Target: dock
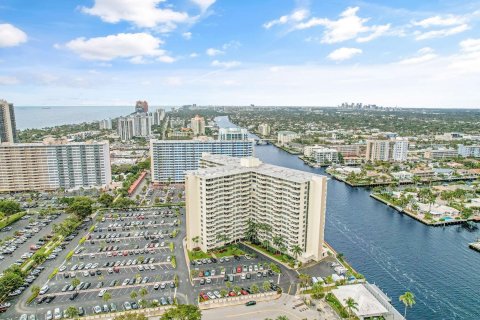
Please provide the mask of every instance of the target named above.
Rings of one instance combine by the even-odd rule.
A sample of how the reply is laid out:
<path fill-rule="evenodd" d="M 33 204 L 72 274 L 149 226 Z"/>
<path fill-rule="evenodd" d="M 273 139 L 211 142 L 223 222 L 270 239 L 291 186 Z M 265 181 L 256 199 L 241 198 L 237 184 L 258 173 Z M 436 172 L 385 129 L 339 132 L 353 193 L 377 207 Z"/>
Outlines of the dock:
<path fill-rule="evenodd" d="M 480 252 L 480 239 L 477 239 L 477 241 L 469 244 L 469 248 L 478 252 Z"/>

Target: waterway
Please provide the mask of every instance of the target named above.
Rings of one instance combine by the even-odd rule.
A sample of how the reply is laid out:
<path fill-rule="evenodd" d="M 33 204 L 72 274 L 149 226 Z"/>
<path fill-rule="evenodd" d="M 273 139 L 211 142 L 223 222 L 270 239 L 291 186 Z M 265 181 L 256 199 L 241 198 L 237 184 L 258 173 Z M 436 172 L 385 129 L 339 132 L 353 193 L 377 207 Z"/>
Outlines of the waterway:
<path fill-rule="evenodd" d="M 352 266 L 359 272 L 365 275 L 368 281 L 377 284 L 392 300 L 392 304 L 403 313 L 403 305 L 397 298 L 406 291 L 414 292 L 417 303 L 407 313 L 407 319 L 480 319 L 480 254 L 468 248 L 469 243 L 480 237 L 480 230 L 470 230 L 462 226 L 430 227 L 416 221 L 369 197 L 370 190 L 362 188 L 353 188 L 331 178 L 328 182 L 326 227 L 325 234 L 326 241 L 338 251 L 343 253 Z M 264 162 L 299 170 L 325 175 L 324 168 L 312 168 L 306 165 L 296 156 L 279 149 L 272 145 L 256 146 L 255 155 Z M 225 117 L 218 117 L 217 124 L 221 127 L 235 126 Z"/>

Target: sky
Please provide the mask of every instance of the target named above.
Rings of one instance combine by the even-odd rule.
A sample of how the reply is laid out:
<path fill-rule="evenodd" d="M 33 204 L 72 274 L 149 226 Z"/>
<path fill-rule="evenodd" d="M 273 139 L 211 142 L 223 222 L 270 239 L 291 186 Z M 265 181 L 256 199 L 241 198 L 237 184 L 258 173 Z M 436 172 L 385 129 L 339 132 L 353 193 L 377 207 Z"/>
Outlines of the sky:
<path fill-rule="evenodd" d="M 86 0 L 75 1 L 55 0 L 0 0 L 0 97 L 18 105 L 132 105 L 138 99 L 147 100 L 151 105 L 164 106 L 193 104 L 202 105 L 334 106 L 344 102 L 358 102 L 401 107 L 480 107 L 480 1 L 448 0 L 361 1 L 289 0 Z"/>

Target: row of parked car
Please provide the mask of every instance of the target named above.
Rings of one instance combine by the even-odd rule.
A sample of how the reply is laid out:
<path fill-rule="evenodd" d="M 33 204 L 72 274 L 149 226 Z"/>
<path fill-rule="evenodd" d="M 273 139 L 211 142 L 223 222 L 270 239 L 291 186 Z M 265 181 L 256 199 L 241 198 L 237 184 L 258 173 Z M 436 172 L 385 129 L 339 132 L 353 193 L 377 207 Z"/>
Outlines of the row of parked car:
<path fill-rule="evenodd" d="M 8 294 L 9 297 L 13 297 L 19 295 L 29 287 L 31 283 L 33 283 L 35 280 L 39 275 L 45 268 L 42 266 L 38 266 L 38 267 L 30 271 L 27 275 L 24 280 L 24 283 L 20 287 L 13 291 Z M 1 276 L 3 276 L 3 274 L 0 275 Z"/>

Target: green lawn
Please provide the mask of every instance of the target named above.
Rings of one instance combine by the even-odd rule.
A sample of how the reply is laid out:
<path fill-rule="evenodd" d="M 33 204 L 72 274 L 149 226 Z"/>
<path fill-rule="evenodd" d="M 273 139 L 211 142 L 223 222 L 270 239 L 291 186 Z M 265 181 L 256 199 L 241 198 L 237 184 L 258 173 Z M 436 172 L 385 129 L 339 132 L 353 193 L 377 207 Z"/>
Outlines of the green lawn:
<path fill-rule="evenodd" d="M 285 258 L 285 256 L 281 254 L 275 254 L 268 251 L 264 248 L 258 245 L 257 245 L 250 243 L 248 244 L 253 247 L 262 252 L 264 254 L 269 256 L 276 260 L 280 261 L 287 264 L 293 262 L 293 259 Z"/>
<path fill-rule="evenodd" d="M 211 258 L 211 254 L 207 253 L 203 253 L 205 252 L 198 250 L 200 251 L 188 251 L 189 260 L 191 261 L 194 260 L 207 258 Z"/>
<path fill-rule="evenodd" d="M 213 254 L 218 258 L 224 257 L 227 256 L 240 255 L 244 255 L 245 253 L 245 252 L 238 248 L 236 248 L 232 246 L 228 246 L 224 248 L 223 248 L 220 250 L 213 251 Z"/>

